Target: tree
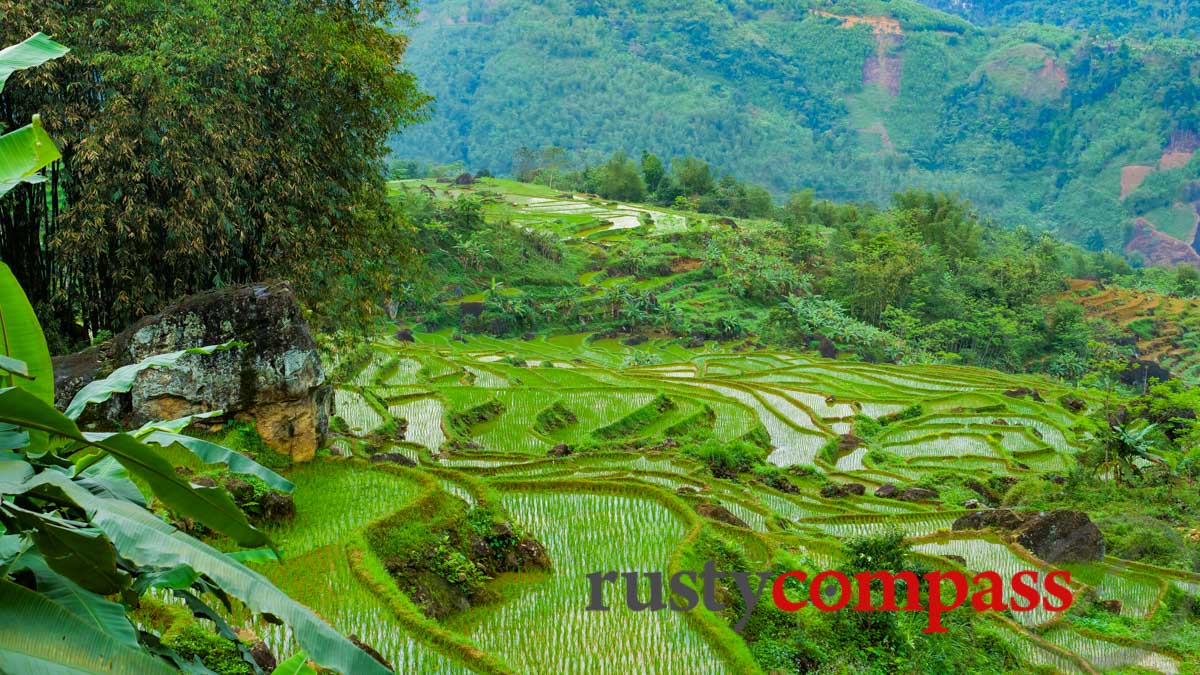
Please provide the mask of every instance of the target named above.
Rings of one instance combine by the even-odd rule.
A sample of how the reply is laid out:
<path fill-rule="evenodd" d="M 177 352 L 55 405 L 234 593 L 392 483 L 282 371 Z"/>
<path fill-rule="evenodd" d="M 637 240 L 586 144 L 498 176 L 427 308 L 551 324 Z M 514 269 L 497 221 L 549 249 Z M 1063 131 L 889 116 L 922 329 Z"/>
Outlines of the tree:
<path fill-rule="evenodd" d="M 394 277 L 402 273 L 410 253 L 405 224 L 396 221 L 386 202 L 384 159 L 394 130 L 422 118 L 426 100 L 411 74 L 400 67 L 407 40 L 393 25 L 413 12 L 405 0 L 287 2 L 280 0 L 187 0 L 169 5 L 130 0 L 101 3 L 22 3 L 0 0 L 4 37 L 40 30 L 77 37 L 73 52 L 33 77 L 16 76 L 0 98 L 1 122 L 15 128 L 37 111 L 62 146 L 62 160 L 51 167 L 44 184 L 20 186 L 0 201 L 0 258 L 21 263 L 15 271 L 54 332 L 72 331 L 78 315 L 87 331 L 117 330 L 179 296 L 208 288 L 276 276 L 293 278 L 319 320 L 334 312 L 347 316 L 376 313 Z"/>
<path fill-rule="evenodd" d="M 702 196 L 714 192 L 716 188 L 715 182 L 707 163 L 695 157 L 685 157 L 687 158 L 671 160 L 675 179 L 685 194 L 691 196 Z"/>
<path fill-rule="evenodd" d="M 538 159 L 536 154 L 533 150 L 526 146 L 521 146 L 514 154 L 512 161 L 514 177 L 518 180 L 524 182 L 531 182 L 538 167 Z"/>
<path fill-rule="evenodd" d="M 666 175 L 666 171 L 663 163 L 656 155 L 643 151 L 641 159 L 641 170 L 646 189 L 650 194 L 657 195 L 663 180 Z"/>
<path fill-rule="evenodd" d="M 1179 264 L 1175 269 L 1175 278 L 1173 284 L 1173 292 L 1183 297 L 1193 297 L 1200 294 L 1200 271 L 1191 265 L 1185 264 Z"/>
<path fill-rule="evenodd" d="M 89 404 L 106 401 L 115 393 L 129 391 L 137 372 L 151 368 L 170 368 L 187 353 L 209 354 L 227 345 L 162 354 L 119 369 L 81 389 L 62 414 L 55 407 L 54 377 L 46 340 L 24 290 L 9 267 L 0 262 L 0 454 L 0 623 L 7 627 L 0 643 L 0 661 L 6 670 L 52 672 L 104 670 L 155 673 L 192 669 L 196 665 L 164 645 L 156 633 L 137 629 L 128 614 L 148 591 L 159 590 L 185 602 L 194 614 L 213 620 L 223 638 L 240 645 L 226 621 L 201 598 L 209 592 L 229 605 L 229 595 L 240 599 L 252 611 L 287 621 L 300 644 L 311 651 L 315 661 L 345 672 L 382 672 L 381 664 L 239 561 L 179 532 L 150 511 L 147 499 L 131 478 L 136 476 L 162 505 L 181 518 L 192 519 L 248 549 L 269 546 L 272 552 L 252 551 L 249 556 L 279 555 L 265 534 L 253 527 L 223 488 L 194 485 L 181 477 L 153 446 L 191 451 L 206 464 L 222 463 L 234 472 L 251 475 L 273 489 L 291 492 L 291 482 L 249 459 L 220 446 L 179 433 L 194 420 L 220 412 L 147 424 L 136 430 L 116 433 L 82 433 L 75 421 Z M 26 181 L 58 154 L 52 139 L 32 126 L 0 138 L 0 183 L 7 187 Z M 35 66 L 66 54 L 66 49 L 38 34 L 16 47 L 0 52 L 0 89 L 13 70 Z M 248 649 L 238 647 L 249 670 L 259 672 Z"/>
<path fill-rule="evenodd" d="M 646 189 L 636 165 L 626 156 L 624 152 L 618 151 L 599 169 L 597 180 L 597 192 L 605 198 L 624 201 L 639 202 L 644 201 L 646 196 Z"/>

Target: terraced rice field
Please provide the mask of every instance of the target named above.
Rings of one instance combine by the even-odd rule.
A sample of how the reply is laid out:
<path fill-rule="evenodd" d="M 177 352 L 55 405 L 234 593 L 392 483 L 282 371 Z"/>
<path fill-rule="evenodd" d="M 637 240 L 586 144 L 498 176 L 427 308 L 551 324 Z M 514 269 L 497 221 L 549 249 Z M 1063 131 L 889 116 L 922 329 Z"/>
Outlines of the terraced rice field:
<path fill-rule="evenodd" d="M 598 570 L 642 570 L 665 569 L 670 555 L 685 534 L 684 526 L 668 510 L 652 501 L 620 496 L 536 493 L 511 495 L 504 501 L 511 514 L 541 539 L 556 564 L 555 573 L 546 581 L 533 583 L 510 602 L 475 610 L 454 620 L 451 625 L 471 635 L 484 648 L 499 654 L 519 672 L 658 673 L 723 673 L 722 661 L 677 612 L 657 616 L 621 611 L 585 612 L 579 600 L 588 596 L 587 573 Z M 605 589 L 605 600 L 612 607 L 620 606 L 622 589 L 612 586 Z"/>
<path fill-rule="evenodd" d="M 1194 385 L 1200 382 L 1200 302 L 1194 299 L 1170 296 L 1154 291 L 1100 286 L 1091 281 L 1075 280 L 1072 284 L 1072 290 L 1063 297 L 1083 306 L 1089 316 L 1101 318 L 1128 329 L 1136 336 L 1139 358 L 1156 361 L 1176 376 Z"/>
<path fill-rule="evenodd" d="M 929 472 L 985 468 L 1015 476 L 1067 468 L 1082 441 L 1073 430 L 1074 416 L 1054 401 L 1067 390 L 1049 381 L 958 367 L 893 367 L 711 345 L 696 350 L 658 339 L 634 347 L 584 334 L 515 340 L 423 334 L 409 345 L 382 338 L 373 343 L 374 357 L 338 386 L 332 444 L 337 456 L 292 471 L 301 513 L 291 525 L 271 532 L 289 557 L 287 565 L 264 566 L 264 572 L 343 631 L 355 633 L 377 648 L 403 673 L 471 673 L 459 655 L 403 622 L 356 576 L 346 561 L 348 538 L 378 519 L 400 511 L 429 488 L 475 505 L 470 480 L 494 486 L 511 518 L 546 545 L 555 568 L 549 573 L 504 576 L 493 582 L 504 600 L 452 615 L 441 623 L 449 632 L 520 673 L 731 673 L 719 642 L 738 639 L 735 634 L 706 632 L 680 613 L 632 613 L 620 606 L 616 586 L 606 589 L 613 612 L 586 613 L 586 573 L 599 570 L 665 570 L 684 547 L 690 522 L 673 509 L 702 502 L 721 505 L 747 526 L 714 529 L 756 565 L 780 547 L 822 566 L 836 565 L 841 540 L 899 527 L 924 556 L 957 556 L 972 570 L 1052 569 L 999 540 L 949 535 L 952 522 L 965 512 L 958 504 L 896 501 L 873 496 L 882 483 L 909 484 Z M 1026 663 L 1064 672 L 1139 667 L 1168 674 L 1180 671 L 1173 656 L 1076 632 L 1041 609 L 997 623 Z M 682 454 L 674 441 L 697 433 L 726 441 L 748 439 L 773 463 L 868 486 L 865 496 L 823 498 L 816 485 L 791 495 L 759 483 L 716 479 L 703 464 Z M 1104 598 L 1119 599 L 1131 620 L 1154 616 L 1166 587 L 1200 588 L 1196 578 L 1180 573 L 1167 582 L 1117 563 L 1074 570 Z M 889 423 L 863 447 L 831 457 L 821 452 L 828 440 L 857 431 L 856 416 L 893 416 L 916 404 L 921 410 Z M 399 452 L 418 462 L 410 474 L 385 471 L 361 461 L 372 451 Z M 279 628 L 259 626 L 271 645 L 287 653 L 292 638 Z M 380 428 L 403 429 L 403 438 L 371 436 Z M 403 476 L 437 472 L 424 486 Z M 550 452 L 563 444 L 578 451 L 563 458 Z M 657 365 L 629 366 L 636 352 Z M 1014 391 L 1036 389 L 1043 403 Z"/>

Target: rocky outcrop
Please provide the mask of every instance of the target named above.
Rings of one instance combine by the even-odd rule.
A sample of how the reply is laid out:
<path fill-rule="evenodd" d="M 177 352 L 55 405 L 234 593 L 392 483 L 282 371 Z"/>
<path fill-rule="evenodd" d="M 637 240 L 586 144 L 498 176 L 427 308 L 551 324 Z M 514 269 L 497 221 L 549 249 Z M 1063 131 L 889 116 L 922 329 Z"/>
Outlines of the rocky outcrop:
<path fill-rule="evenodd" d="M 150 356 L 197 347 L 235 342 L 242 344 L 210 355 L 186 354 L 174 367 L 147 369 L 138 374 L 129 393 L 116 395 L 105 404 L 90 407 L 83 420 L 135 428 L 148 421 L 169 419 L 222 409 L 227 416 L 251 421 L 268 446 L 299 461 L 311 459 L 327 433 L 332 398 L 315 342 L 288 283 L 256 284 L 216 290 L 189 297 L 157 314 L 144 319 L 103 345 L 55 360 L 56 402 L 64 408 L 82 387 L 119 367 L 141 361 Z"/>
<path fill-rule="evenodd" d="M 1084 512 L 1061 510 L 1040 514 L 1025 525 L 1017 535 L 1017 542 L 1043 560 L 1053 564 L 1102 560 L 1105 553 L 1105 542 L 1101 531 Z"/>
<path fill-rule="evenodd" d="M 954 521 L 952 527 L 953 531 L 991 529 L 1008 533 L 1011 539 L 1041 559 L 1052 564 L 1095 561 L 1103 560 L 1105 552 L 1105 541 L 1101 532 L 1085 513 L 1077 511 L 1059 510 L 1041 513 L 1023 513 L 1001 508 L 968 514 Z"/>
<path fill-rule="evenodd" d="M 401 453 L 395 452 L 385 452 L 383 453 L 377 453 L 370 456 L 369 462 L 373 464 L 384 463 L 388 463 L 411 467 L 415 467 L 416 463 L 413 459 Z"/>
<path fill-rule="evenodd" d="M 822 487 L 820 492 L 821 496 L 827 498 L 837 498 L 851 496 L 861 496 L 865 494 L 866 488 L 863 484 L 856 483 L 836 484 L 831 483 Z"/>
<path fill-rule="evenodd" d="M 888 483 L 877 488 L 874 492 L 875 496 L 882 498 L 913 502 L 932 501 L 938 499 L 940 495 L 936 490 L 917 487 L 908 487 L 901 489 L 892 484 Z"/>
<path fill-rule="evenodd" d="M 749 525 L 742 520 L 723 506 L 712 504 L 698 504 L 695 508 L 696 512 L 700 515 L 726 524 L 742 528 L 749 529 Z"/>

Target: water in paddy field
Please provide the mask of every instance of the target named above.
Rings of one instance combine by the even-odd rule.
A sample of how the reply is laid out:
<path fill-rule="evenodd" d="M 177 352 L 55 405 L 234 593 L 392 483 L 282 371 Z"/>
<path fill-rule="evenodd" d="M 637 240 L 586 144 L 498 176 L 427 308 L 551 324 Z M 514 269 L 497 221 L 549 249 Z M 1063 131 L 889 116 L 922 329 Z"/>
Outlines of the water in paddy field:
<path fill-rule="evenodd" d="M 546 545 L 555 570 L 545 581 L 519 590 L 516 597 L 497 606 L 481 608 L 450 620 L 454 627 L 468 633 L 484 649 L 502 657 L 519 673 L 680 673 L 724 673 L 724 662 L 678 612 L 634 612 L 625 608 L 620 594 L 623 590 L 610 585 L 604 593 L 611 612 L 585 612 L 589 596 L 587 573 L 595 571 L 665 570 L 673 548 L 683 539 L 684 527 L 666 508 L 652 501 L 621 496 L 540 493 L 510 495 L 503 501 L 515 519 Z"/>

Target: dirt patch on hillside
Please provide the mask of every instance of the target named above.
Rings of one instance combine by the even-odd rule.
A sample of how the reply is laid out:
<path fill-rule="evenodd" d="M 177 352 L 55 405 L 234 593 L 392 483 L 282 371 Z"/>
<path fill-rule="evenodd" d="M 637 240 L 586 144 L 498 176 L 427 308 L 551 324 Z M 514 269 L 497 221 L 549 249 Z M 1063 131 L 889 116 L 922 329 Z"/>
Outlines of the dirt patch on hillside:
<path fill-rule="evenodd" d="M 695 258 L 679 258 L 674 260 L 670 264 L 670 270 L 673 274 L 677 274 L 697 270 L 703 265 L 703 261 Z"/>
<path fill-rule="evenodd" d="M 896 147 L 882 121 L 876 121 L 875 123 L 861 131 L 865 133 L 877 134 L 880 138 L 881 143 L 883 147 L 879 154 L 895 153 Z"/>
<path fill-rule="evenodd" d="M 1158 168 L 1162 171 L 1181 168 L 1187 165 L 1191 160 L 1195 153 L 1194 149 L 1187 151 L 1170 151 L 1164 152 L 1159 162 Z"/>
<path fill-rule="evenodd" d="M 1056 63 L 1051 57 L 1044 58 L 1043 67 L 1038 74 L 1038 78 L 1042 80 L 1051 82 L 1059 96 L 1066 89 L 1068 82 L 1067 74 L 1064 68 Z"/>
<path fill-rule="evenodd" d="M 1154 167 L 1142 165 L 1128 165 L 1121 168 L 1121 190 L 1120 199 L 1123 200 L 1139 188 L 1148 176 L 1154 171 Z"/>
<path fill-rule="evenodd" d="M 1182 262 L 1200 266 L 1200 255 L 1188 244 L 1156 230 L 1151 222 L 1143 218 L 1138 218 L 1135 223 L 1132 235 L 1124 248 L 1127 253 L 1139 253 L 1143 255 L 1147 263 L 1153 265 L 1172 266 Z"/>
<path fill-rule="evenodd" d="M 846 16 L 820 10 L 810 10 L 815 15 L 841 20 L 840 28 L 849 29 L 862 25 L 870 26 L 874 36 L 876 45 L 875 53 L 867 58 L 862 70 L 862 81 L 864 86 L 877 85 L 888 91 L 890 95 L 897 96 L 900 90 L 903 61 L 901 57 L 893 53 L 902 44 L 904 34 L 899 21 L 893 18 L 884 16 Z"/>
<path fill-rule="evenodd" d="M 875 33 L 876 52 L 867 58 L 864 64 L 862 74 L 862 81 L 864 86 L 878 85 L 884 89 L 892 96 L 898 96 L 900 91 L 903 65 L 902 58 L 894 53 L 902 41 L 902 37 L 897 35 L 882 33 Z"/>
<path fill-rule="evenodd" d="M 842 20 L 841 28 L 852 28 L 859 25 L 869 25 L 876 35 L 885 34 L 902 35 L 903 31 L 898 20 L 890 17 L 880 16 L 840 15 L 826 11 L 814 9 L 810 11 L 815 15 Z"/>

